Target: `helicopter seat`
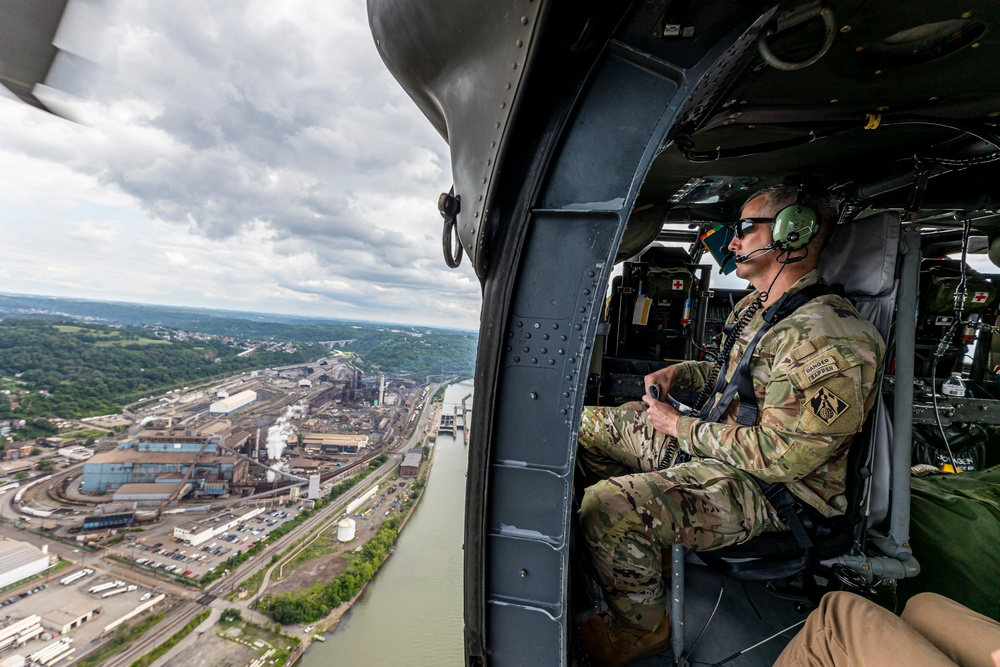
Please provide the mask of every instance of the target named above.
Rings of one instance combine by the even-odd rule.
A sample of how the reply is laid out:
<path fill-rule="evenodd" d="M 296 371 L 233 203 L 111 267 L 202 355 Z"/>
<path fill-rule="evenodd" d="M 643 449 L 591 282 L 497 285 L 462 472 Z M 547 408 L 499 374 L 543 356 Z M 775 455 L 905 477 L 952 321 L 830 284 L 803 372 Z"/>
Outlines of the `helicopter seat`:
<path fill-rule="evenodd" d="M 764 533 L 745 543 L 697 554 L 698 558 L 717 571 L 744 580 L 771 581 L 788 579 L 804 571 L 802 597 L 817 603 L 825 588 L 839 580 L 847 585 L 857 580 L 850 573 L 825 568 L 822 562 L 846 554 L 860 554 L 865 550 L 867 529 L 880 523 L 887 516 L 889 503 L 891 424 L 881 396 L 881 371 L 876 384 L 877 397 L 861 431 L 854 437 L 848 457 L 847 490 L 848 509 L 842 517 L 827 519 L 796 501 L 791 509 L 799 518 L 799 525 L 788 531 Z M 869 320 L 887 341 L 893 324 L 897 287 L 897 260 L 900 245 L 900 217 L 893 213 L 881 213 L 838 226 L 822 256 L 819 270 L 828 284 L 841 287 L 863 317 Z M 683 548 L 674 547 L 672 559 L 674 570 L 671 620 L 674 625 L 674 655 L 683 653 Z M 779 483 L 764 490 L 775 507 L 792 496 Z M 835 577 L 823 576 L 826 586 L 818 585 L 817 575 L 830 575 Z"/>

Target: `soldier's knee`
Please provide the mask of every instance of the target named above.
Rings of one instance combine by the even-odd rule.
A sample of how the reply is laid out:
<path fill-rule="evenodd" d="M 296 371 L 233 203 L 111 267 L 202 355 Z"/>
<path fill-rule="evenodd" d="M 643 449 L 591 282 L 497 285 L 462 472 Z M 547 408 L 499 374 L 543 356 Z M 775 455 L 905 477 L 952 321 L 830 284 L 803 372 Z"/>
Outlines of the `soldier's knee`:
<path fill-rule="evenodd" d="M 619 486 L 612 484 L 607 480 L 603 480 L 585 489 L 579 512 L 581 526 L 589 542 L 607 531 L 609 519 L 609 497 L 623 493 Z"/>

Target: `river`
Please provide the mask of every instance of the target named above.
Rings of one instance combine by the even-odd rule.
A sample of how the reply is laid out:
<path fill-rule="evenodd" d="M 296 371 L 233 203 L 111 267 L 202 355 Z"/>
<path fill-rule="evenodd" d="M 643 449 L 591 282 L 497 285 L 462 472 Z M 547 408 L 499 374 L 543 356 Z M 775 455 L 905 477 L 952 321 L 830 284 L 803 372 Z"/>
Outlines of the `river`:
<path fill-rule="evenodd" d="M 423 496 L 397 542 L 394 553 L 379 571 L 363 595 L 324 643 L 313 643 L 298 663 L 301 667 L 436 666 L 463 666 L 463 526 L 468 450 L 459 431 L 457 439 L 443 434 L 438 437 L 431 475 Z M 449 410 L 472 390 L 472 381 L 449 386 L 444 397 L 444 410 Z"/>

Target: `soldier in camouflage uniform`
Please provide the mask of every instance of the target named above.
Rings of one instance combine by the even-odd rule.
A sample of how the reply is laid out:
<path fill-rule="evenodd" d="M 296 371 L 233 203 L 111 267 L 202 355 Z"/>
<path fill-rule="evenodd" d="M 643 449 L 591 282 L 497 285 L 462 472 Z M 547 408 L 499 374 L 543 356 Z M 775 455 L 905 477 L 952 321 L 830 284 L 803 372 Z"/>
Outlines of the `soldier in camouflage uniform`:
<path fill-rule="evenodd" d="M 738 425 L 739 397 L 735 397 L 719 423 L 708 423 L 649 397 L 614 408 L 592 406 L 584 410 L 579 438 L 579 460 L 589 480 L 601 480 L 586 489 L 580 512 L 581 524 L 610 610 L 581 624 L 581 639 L 596 664 L 623 665 L 639 657 L 663 652 L 670 637 L 666 607 L 669 572 L 665 573 L 661 553 L 676 542 L 695 550 L 710 550 L 744 542 L 766 530 L 787 530 L 753 478 L 782 483 L 801 501 L 829 518 L 843 513 L 848 448 L 875 399 L 876 378 L 886 349 L 878 331 L 859 315 L 847 298 L 824 294 L 811 299 L 768 331 L 757 346 L 750 367 L 759 413 L 755 426 Z M 729 249 L 751 258 L 737 265 L 737 275 L 750 281 L 756 289 L 739 303 L 727 321 L 749 318 L 730 353 L 726 379 L 730 381 L 745 350 L 763 324 L 764 309 L 750 306 L 767 291 L 767 305 L 820 280 L 817 259 L 833 227 L 836 205 L 828 195 L 803 196 L 820 215 L 820 233 L 804 248 L 790 253 L 754 252 L 771 244 L 771 225 L 757 222 L 743 238 L 734 238 Z M 663 397 L 674 385 L 699 392 L 709 378 L 711 362 L 689 361 L 647 375 L 646 386 L 657 385 Z M 778 186 L 755 194 L 744 207 L 743 218 L 770 219 L 800 196 L 796 187 Z M 691 455 L 691 461 L 660 470 L 670 436 L 675 436 L 680 449 Z M 713 406 L 721 397 L 708 397 Z"/>

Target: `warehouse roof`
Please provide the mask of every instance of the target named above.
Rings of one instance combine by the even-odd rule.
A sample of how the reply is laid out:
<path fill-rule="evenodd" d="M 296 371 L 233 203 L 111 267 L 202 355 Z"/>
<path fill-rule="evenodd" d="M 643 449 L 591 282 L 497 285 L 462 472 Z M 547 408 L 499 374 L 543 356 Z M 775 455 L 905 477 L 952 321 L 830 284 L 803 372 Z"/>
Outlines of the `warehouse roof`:
<path fill-rule="evenodd" d="M 368 435 L 358 434 L 309 433 L 303 435 L 303 444 L 334 445 L 357 444 L 367 443 L 369 439 Z"/>
<path fill-rule="evenodd" d="M 140 451 L 129 448 L 127 449 L 117 449 L 97 454 L 86 461 L 84 465 L 126 463 L 167 464 L 171 463 L 178 464 L 190 463 L 196 454 L 192 452 L 158 452 Z M 238 460 L 233 456 L 207 456 L 199 460 L 199 464 L 232 463 Z"/>
<path fill-rule="evenodd" d="M 114 496 L 135 495 L 163 495 L 168 496 L 176 491 L 180 484 L 148 483 L 131 483 L 122 485 L 114 492 Z"/>
<path fill-rule="evenodd" d="M 14 540 L 5 540 L 0 542 L 0 573 L 5 573 L 22 566 L 37 561 L 42 558 L 48 558 L 39 549 L 30 544 Z"/>

